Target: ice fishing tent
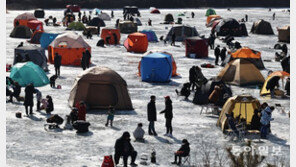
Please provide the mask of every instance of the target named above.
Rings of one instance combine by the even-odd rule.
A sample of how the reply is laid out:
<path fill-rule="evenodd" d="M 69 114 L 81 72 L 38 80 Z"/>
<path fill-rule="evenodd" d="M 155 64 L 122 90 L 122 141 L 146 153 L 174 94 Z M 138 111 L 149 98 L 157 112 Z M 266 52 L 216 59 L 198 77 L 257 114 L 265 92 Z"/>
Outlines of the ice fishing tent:
<path fill-rule="evenodd" d="M 176 63 L 171 53 L 170 53 L 163 51 L 148 51 L 150 52 L 146 52 L 143 56 L 147 56 L 148 55 L 152 57 L 155 56 L 159 56 L 159 54 L 163 55 L 168 56 L 171 58 L 172 62 L 172 77 L 179 75 L 177 73 L 177 68 Z M 141 61 L 140 61 L 138 66 L 139 76 L 141 76 Z"/>
<path fill-rule="evenodd" d="M 149 42 L 158 42 L 158 39 L 155 32 L 152 30 L 144 30 L 140 31 L 141 33 L 146 34 L 148 41 Z"/>
<path fill-rule="evenodd" d="M 174 20 L 173 15 L 169 13 L 170 14 L 167 14 L 165 15 L 164 24 L 170 24 L 174 22 Z"/>
<path fill-rule="evenodd" d="M 86 28 L 83 23 L 76 21 L 77 22 L 73 22 L 69 24 L 66 30 L 71 30 L 82 31 L 86 29 Z"/>
<path fill-rule="evenodd" d="M 232 18 L 227 18 L 229 19 L 224 19 L 219 22 L 214 28 L 214 29 L 217 34 L 217 36 L 228 36 L 226 35 L 235 36 L 248 36 L 248 32 L 247 32 L 245 24 L 241 23 L 241 24 L 236 20 Z"/>
<path fill-rule="evenodd" d="M 257 34 L 272 35 L 274 34 L 273 30 L 270 23 L 262 19 L 258 21 L 253 23 L 253 25 L 251 29 L 251 33 Z"/>
<path fill-rule="evenodd" d="M 277 27 L 278 34 L 278 38 L 279 42 L 285 42 L 290 43 L 290 27 L 289 25 L 284 27 L 278 28 Z"/>
<path fill-rule="evenodd" d="M 143 53 L 147 51 L 148 45 L 148 40 L 146 34 L 140 33 L 136 32 L 138 33 L 133 33 L 128 35 L 128 37 L 124 42 L 124 46 L 127 50 L 128 52 Z"/>
<path fill-rule="evenodd" d="M 37 18 L 44 18 L 45 14 L 44 10 L 42 9 L 36 9 L 34 12 L 34 16 Z"/>
<path fill-rule="evenodd" d="M 284 80 L 288 77 L 290 77 L 290 74 L 284 71 L 276 71 L 272 73 L 271 73 L 266 79 L 263 85 L 263 86 L 260 91 L 260 96 L 263 96 L 270 95 L 270 90 L 267 90 L 266 87 L 268 82 L 273 76 L 277 76 L 281 78 L 282 83 L 278 85 L 282 86 L 280 87 L 283 88 L 284 88 Z M 275 94 L 277 94 L 277 90 L 275 88 Z"/>
<path fill-rule="evenodd" d="M 205 16 L 216 15 L 216 13 L 214 9 L 210 8 L 208 9 L 207 10 Z"/>
<path fill-rule="evenodd" d="M 16 48 L 15 47 L 14 54 L 14 58 L 13 65 L 17 63 L 27 62 L 30 61 L 37 65 L 38 65 L 45 71 L 47 71 L 48 70 L 47 65 L 47 59 L 45 54 L 45 50 L 42 48 L 37 46 L 29 45 L 28 46 L 24 46 Z M 27 58 L 26 56 L 27 53 Z"/>
<path fill-rule="evenodd" d="M 27 25 L 28 21 L 33 20 L 37 20 L 37 18 L 33 15 L 35 14 L 27 12 L 19 15 L 15 18 L 13 24 L 14 22 L 14 26 L 17 26 L 16 22 L 17 23 L 18 21 L 18 25 L 28 26 Z"/>
<path fill-rule="evenodd" d="M 30 38 L 32 35 L 32 31 L 27 26 L 23 26 L 22 25 L 18 26 L 14 27 L 14 28 L 10 34 L 10 37 L 15 38 Z"/>
<path fill-rule="evenodd" d="M 185 47 L 186 51 L 185 53 L 186 57 L 195 58 L 207 58 L 208 56 L 208 40 L 203 38 L 197 37 L 188 37 L 190 38 L 186 38 L 185 43 Z"/>
<path fill-rule="evenodd" d="M 66 8 L 71 10 L 73 12 L 80 12 L 81 7 L 79 5 L 73 4 L 75 5 L 66 5 Z"/>
<path fill-rule="evenodd" d="M 140 16 L 140 13 L 137 6 L 125 6 L 123 10 L 123 12 L 124 16 L 126 14 L 136 15 L 135 14 L 139 16 Z"/>
<path fill-rule="evenodd" d="M 220 80 L 210 79 L 207 83 L 202 85 L 201 88 L 196 91 L 194 95 L 193 103 L 196 104 L 200 105 L 209 104 L 209 97 L 210 95 L 213 91 L 216 85 L 221 87 L 221 92 L 220 94 L 217 102 L 216 105 L 221 106 L 223 106 L 226 101 L 229 97 L 232 97 L 232 91 L 230 87 L 226 85 L 223 81 Z M 227 96 L 224 95 L 227 94 Z"/>
<path fill-rule="evenodd" d="M 104 40 L 106 44 L 106 37 L 108 37 L 109 35 L 110 39 L 109 44 L 115 44 L 114 34 L 117 36 L 117 42 L 116 44 L 120 44 L 120 39 L 121 37 L 119 29 L 107 27 L 105 28 L 103 28 L 101 34 L 101 38 L 104 39 Z"/>
<path fill-rule="evenodd" d="M 85 42 L 81 36 L 76 34 L 72 32 L 68 32 L 59 35 L 52 41 L 48 48 L 48 58 L 49 62 L 53 64 L 54 62 L 55 53 L 58 53 L 62 58 L 61 64 L 64 65 L 69 65 L 80 66 L 81 64 L 81 60 L 83 53 L 87 50 L 91 51 L 91 47 Z"/>
<path fill-rule="evenodd" d="M 40 44 L 40 39 L 43 33 L 43 31 L 35 31 L 31 37 L 31 39 L 27 41 L 30 43 L 35 44 Z"/>
<path fill-rule="evenodd" d="M 214 21 L 217 20 L 222 19 L 221 16 L 217 15 L 210 15 L 207 17 L 206 24 L 207 27 L 211 27 Z"/>
<path fill-rule="evenodd" d="M 253 115 L 254 115 L 254 111 L 255 109 L 259 109 L 260 105 L 260 104 L 259 100 L 250 95 L 239 95 L 232 97 L 227 100 L 223 107 L 218 120 L 217 122 L 217 126 L 221 127 L 222 131 L 225 132 L 225 130 L 230 129 L 230 128 L 228 125 L 228 123 L 226 115 L 227 114 L 233 113 L 234 114 L 234 118 L 238 117 L 240 114 L 240 119 L 244 119 L 246 120 L 247 128 L 248 130 L 252 130 L 250 127 Z"/>
<path fill-rule="evenodd" d="M 43 23 L 41 21 L 37 20 L 31 20 L 27 22 L 27 26 L 32 30 L 34 31 L 37 30 L 43 31 Z"/>
<path fill-rule="evenodd" d="M 53 33 L 47 33 L 43 32 L 40 38 L 40 43 L 42 48 L 47 49 L 49 45 L 59 34 Z"/>
<path fill-rule="evenodd" d="M 186 26 L 182 25 L 183 26 L 178 26 L 172 27 L 167 35 L 165 40 L 167 41 L 171 41 L 171 39 L 174 32 L 176 36 L 176 37 L 175 41 L 179 41 L 181 42 L 183 41 L 188 37 L 198 36 L 198 33 L 196 29 L 195 28 L 195 27 Z"/>
<path fill-rule="evenodd" d="M 117 73 L 109 68 L 105 67 L 93 67 L 86 70 L 80 75 L 76 79 L 72 88 L 68 102 L 71 107 L 74 107 L 77 102 L 83 101 L 87 104 L 89 108 L 94 109 L 108 109 L 111 104 L 116 110 L 132 110 L 133 108 L 131 100 L 128 91 L 126 81 Z"/>
<path fill-rule="evenodd" d="M 168 55 L 163 53 L 151 53 L 153 54 L 148 54 L 142 57 L 141 61 L 141 65 L 140 69 L 141 73 L 141 77 L 142 81 L 149 82 L 169 82 L 172 76 L 172 72 L 173 68 L 172 65 L 172 61 L 171 56 Z"/>
<path fill-rule="evenodd" d="M 19 83 L 20 85 L 20 86 L 24 87 L 31 83 L 36 87 L 40 87 L 49 84 L 49 80 L 44 71 L 37 65 L 32 62 L 28 62 L 24 63 L 18 63 L 13 66 L 11 70 L 10 77 L 13 80 Z"/>
<path fill-rule="evenodd" d="M 241 48 L 232 53 L 227 55 L 223 63 L 222 64 L 223 66 L 231 61 L 235 59 L 243 59 L 248 61 L 254 64 L 259 70 L 265 69 L 263 62 L 261 58 L 261 53 L 258 51 L 253 50 L 247 47 L 242 47 L 244 48 Z"/>
<path fill-rule="evenodd" d="M 96 8 L 92 11 L 94 15 L 99 15 L 101 12 L 101 10 L 97 8 Z"/>
<path fill-rule="evenodd" d="M 264 78 L 260 72 L 255 66 L 255 65 L 248 61 L 243 59 L 235 59 L 226 65 L 220 72 L 217 77 L 217 79 L 219 79 L 225 82 L 230 84 L 242 86 L 255 85 L 262 85 L 264 82 Z"/>
<path fill-rule="evenodd" d="M 101 12 L 98 16 L 99 18 L 105 21 L 111 21 L 111 17 L 106 13 Z"/>
<path fill-rule="evenodd" d="M 95 26 L 98 27 L 96 26 L 105 27 L 106 26 L 105 22 L 100 18 L 99 17 L 95 17 L 91 19 L 87 24 L 89 26 Z"/>
<path fill-rule="evenodd" d="M 150 13 L 153 14 L 160 14 L 160 12 L 157 8 L 153 7 L 150 8 Z"/>
<path fill-rule="evenodd" d="M 118 25 L 118 29 L 119 28 L 121 33 L 130 33 L 137 32 L 137 24 L 134 23 L 130 21 L 120 21 Z"/>
<path fill-rule="evenodd" d="M 90 31 L 92 35 L 93 34 L 98 34 L 99 32 L 98 33 L 98 28 L 95 26 L 86 26 L 85 30 L 83 31 L 83 35 L 87 35 L 87 32 Z"/>

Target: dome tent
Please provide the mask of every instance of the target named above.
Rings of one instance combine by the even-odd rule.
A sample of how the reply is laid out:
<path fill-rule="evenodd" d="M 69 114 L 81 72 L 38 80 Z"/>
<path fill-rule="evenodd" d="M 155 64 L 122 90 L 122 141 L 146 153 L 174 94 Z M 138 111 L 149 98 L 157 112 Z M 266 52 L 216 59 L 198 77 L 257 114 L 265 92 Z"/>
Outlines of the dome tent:
<path fill-rule="evenodd" d="M 105 21 L 111 21 L 111 17 L 106 13 L 101 12 L 98 16 L 99 18 Z"/>
<path fill-rule="evenodd" d="M 241 25 L 236 19 L 230 18 L 226 19 L 222 19 L 217 25 L 213 27 L 215 31 L 216 33 L 217 31 L 217 36 L 228 36 L 226 35 L 235 36 L 248 36 L 248 32 L 247 32 L 245 24 L 241 23 Z"/>
<path fill-rule="evenodd" d="M 172 27 L 167 35 L 165 40 L 167 41 L 171 41 L 171 39 L 174 32 L 176 36 L 175 42 L 176 41 L 180 41 L 180 42 L 184 41 L 186 37 L 189 37 L 198 36 L 198 33 L 196 29 L 195 28 L 195 27 L 186 26 L 182 25 L 184 26 L 178 26 Z"/>
<path fill-rule="evenodd" d="M 257 34 L 272 35 L 274 34 L 273 30 L 270 23 L 262 19 L 258 21 L 253 23 L 253 25 L 251 29 L 251 33 Z"/>
<path fill-rule="evenodd" d="M 37 18 L 44 18 L 45 14 L 44 10 L 42 9 L 36 9 L 34 12 L 34 16 Z"/>
<path fill-rule="evenodd" d="M 27 26 L 23 26 L 22 25 L 18 26 L 14 27 L 14 28 L 10 34 L 10 37 L 15 38 L 31 38 L 32 34 L 32 31 Z"/>
<path fill-rule="evenodd" d="M 174 20 L 173 15 L 169 13 L 170 14 L 167 14 L 165 15 L 164 24 L 170 24 L 174 22 Z"/>
<path fill-rule="evenodd" d="M 158 39 L 155 32 L 152 30 L 144 30 L 140 31 L 141 33 L 146 34 L 148 41 L 149 42 L 158 42 Z"/>
<path fill-rule="evenodd" d="M 49 70 L 48 69 L 47 63 L 47 59 L 45 54 L 45 50 L 42 48 L 37 46 L 29 45 L 28 46 L 24 46 L 15 48 L 14 54 L 14 58 L 13 65 L 17 63 L 30 61 L 37 65 L 38 65 L 45 71 Z M 26 54 L 28 54 L 28 57 L 26 57 Z"/>
<path fill-rule="evenodd" d="M 79 22 L 71 22 L 66 29 L 67 30 L 71 30 L 82 31 L 86 29 L 86 28 L 83 23 Z"/>
<path fill-rule="evenodd" d="M 120 33 L 132 33 L 137 32 L 137 24 L 134 23 L 130 21 L 120 21 L 118 25 L 119 30 L 120 28 Z"/>
<path fill-rule="evenodd" d="M 260 91 L 260 96 L 265 96 L 270 95 L 270 90 L 267 90 L 267 87 L 266 89 L 268 81 L 274 76 L 277 76 L 281 78 L 282 82 L 282 84 L 278 84 L 282 86 L 282 89 L 284 85 L 283 83 L 285 78 L 291 77 L 290 76 L 290 74 L 284 71 L 276 71 L 272 73 L 266 78 L 266 79 Z M 276 92 L 275 93 L 276 95 Z"/>
<path fill-rule="evenodd" d="M 14 22 L 14 26 L 17 26 L 17 21 L 19 26 L 20 25 L 27 26 L 28 21 L 33 20 L 37 20 L 37 18 L 33 15 L 35 14 L 27 12 L 19 15 L 15 18 L 13 24 Z"/>
<path fill-rule="evenodd" d="M 216 13 L 214 9 L 210 8 L 208 9 L 207 10 L 205 16 L 216 15 Z"/>
<path fill-rule="evenodd" d="M 86 70 L 80 75 L 76 79 L 72 88 L 68 102 L 71 107 L 74 106 L 78 102 L 83 101 L 87 104 L 89 108 L 94 109 L 108 109 L 111 104 L 116 110 L 132 110 L 133 108 L 131 100 L 128 91 L 126 81 L 117 73 L 111 69 L 106 67 L 93 67 Z"/>
<path fill-rule="evenodd" d="M 36 87 L 40 87 L 49 84 L 49 80 L 44 71 L 37 65 L 32 62 L 29 62 L 25 63 L 18 63 L 13 66 L 11 70 L 10 77 L 13 80 L 19 83 L 20 85 L 20 86 L 24 87 L 31 83 Z"/>
<path fill-rule="evenodd" d="M 105 22 L 100 18 L 99 17 L 95 17 L 91 19 L 87 24 L 89 26 L 95 26 L 98 27 L 96 26 L 105 27 L 106 26 Z"/>

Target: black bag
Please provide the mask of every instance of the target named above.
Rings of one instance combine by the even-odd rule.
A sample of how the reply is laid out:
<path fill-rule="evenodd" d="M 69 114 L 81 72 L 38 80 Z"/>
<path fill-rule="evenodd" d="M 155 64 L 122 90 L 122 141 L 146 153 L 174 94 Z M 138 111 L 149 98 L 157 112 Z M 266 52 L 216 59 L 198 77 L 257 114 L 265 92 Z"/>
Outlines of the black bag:
<path fill-rule="evenodd" d="M 63 123 L 63 121 L 64 121 L 62 117 L 61 118 L 58 114 L 54 114 L 56 115 L 53 115 L 45 121 L 47 121 L 47 123 L 55 123 L 59 125 Z"/>
<path fill-rule="evenodd" d="M 88 129 L 88 128 L 90 125 L 90 123 L 82 120 L 77 120 L 79 121 L 75 121 L 73 124 L 73 128 L 77 130 L 78 133 L 82 133 L 90 131 Z"/>

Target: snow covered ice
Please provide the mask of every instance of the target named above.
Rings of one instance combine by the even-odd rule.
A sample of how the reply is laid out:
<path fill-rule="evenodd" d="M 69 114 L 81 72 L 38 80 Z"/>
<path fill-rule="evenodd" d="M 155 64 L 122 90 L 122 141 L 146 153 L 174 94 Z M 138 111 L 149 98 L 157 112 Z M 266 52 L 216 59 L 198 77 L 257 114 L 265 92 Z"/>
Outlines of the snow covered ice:
<path fill-rule="evenodd" d="M 60 132 L 46 132 L 43 125 L 46 121 L 46 115 L 35 111 L 35 106 L 33 118 L 24 117 L 20 120 L 14 116 L 16 112 L 25 113 L 25 107 L 20 103 L 6 103 L 6 157 L 8 166 L 41 166 L 45 167 L 60 166 L 74 167 L 87 166 L 92 167 L 101 165 L 104 155 L 114 154 L 114 148 L 115 140 L 121 136 L 124 131 L 133 132 L 139 122 L 143 122 L 143 128 L 146 132 L 145 138 L 148 142 L 144 143 L 133 142 L 132 136 L 132 143 L 138 154 L 136 161 L 139 165 L 141 153 L 151 154 L 153 147 L 156 152 L 156 160 L 161 167 L 172 166 L 173 154 L 180 146 L 182 139 L 187 138 L 190 144 L 192 165 L 202 163 L 201 143 L 205 142 L 212 147 L 216 147 L 223 151 L 226 146 L 234 144 L 225 139 L 220 129 L 216 127 L 217 118 L 212 118 L 200 113 L 201 107 L 176 96 L 175 89 L 180 89 L 183 83 L 189 80 L 189 68 L 193 65 L 199 65 L 203 63 L 214 63 L 214 52 L 210 50 L 208 59 L 190 59 L 185 57 L 185 46 L 179 42 L 175 43 L 181 47 L 175 47 L 161 43 L 149 43 L 148 50 L 162 50 L 172 53 L 177 64 L 177 72 L 181 76 L 173 78 L 169 84 L 154 84 L 142 82 L 138 76 L 138 64 L 143 54 L 128 53 L 122 45 L 128 34 L 121 34 L 120 46 L 107 46 L 106 48 L 96 47 L 99 37 L 94 35 L 92 40 L 83 36 L 84 40 L 92 47 L 92 64 L 98 66 L 106 66 L 116 71 L 126 80 L 133 105 L 135 111 L 122 111 L 116 112 L 112 128 L 104 126 L 107 118 L 105 111 L 89 112 L 85 118 L 90 122 L 90 132 L 85 135 L 79 135 L 74 131 L 65 130 Z M 266 78 L 268 70 L 282 70 L 280 63 L 274 61 L 275 51 L 273 47 L 277 42 L 277 32 L 276 27 L 281 27 L 290 23 L 289 13 L 282 12 L 282 9 L 274 9 L 270 12 L 264 8 L 233 8 L 230 12 L 225 9 L 217 9 L 216 13 L 224 18 L 232 17 L 236 19 L 244 18 L 247 13 L 250 20 L 245 24 L 249 32 L 254 21 L 262 19 L 270 22 L 276 35 L 258 35 L 249 33 L 249 37 L 235 37 L 242 45 L 260 51 L 263 60 L 273 60 L 264 64 L 267 70 L 261 70 L 262 75 Z M 172 13 L 176 21 L 178 17 L 177 13 L 186 12 L 186 16 L 182 18 L 185 25 L 195 26 L 200 35 L 210 36 L 210 28 L 206 28 L 205 23 L 206 19 L 205 15 L 206 9 L 160 9 L 161 15 L 150 14 L 148 9 L 140 10 L 143 26 L 139 26 L 137 30 L 151 29 L 155 31 L 158 37 L 167 35 L 171 25 L 160 24 L 167 13 Z M 273 163 L 277 156 L 272 156 L 272 147 L 281 147 L 280 158 L 284 157 L 286 162 L 289 166 L 290 154 L 290 120 L 287 114 L 282 114 L 277 109 L 272 113 L 275 120 L 271 122 L 272 135 L 261 143 L 254 143 L 260 146 L 268 146 L 270 156 L 266 159 Z M 63 89 L 52 89 L 49 85 L 38 88 L 44 96 L 51 95 L 55 106 L 54 114 L 59 114 L 64 118 L 70 111 L 68 104 L 68 97 L 76 76 L 82 72 L 81 67 L 61 66 L 61 76 L 55 83 L 61 85 Z M 146 108 L 151 95 L 156 95 L 156 105 L 158 114 L 164 108 L 164 96 L 169 95 L 173 102 L 173 139 L 162 135 L 165 133 L 165 121 L 164 116 L 159 114 L 155 126 L 158 137 L 147 135 L 148 125 Z M 14 48 L 22 41 L 27 45 L 24 39 L 10 38 L 9 35 L 13 28 L 13 21 L 16 16 L 26 11 L 10 11 L 6 16 L 6 59 L 9 64 L 13 64 Z M 259 89 L 231 86 L 235 96 L 246 92 L 260 99 L 260 102 L 266 102 L 272 105 L 278 103 L 285 107 L 286 112 L 290 110 L 290 99 L 265 99 L 259 96 Z M 52 16 L 57 18 L 58 22 L 62 20 L 64 10 L 45 10 L 45 17 Z M 210 69 L 201 68 L 207 78 L 216 76 L 222 67 Z M 122 18 L 122 8 L 114 11 L 115 18 L 110 21 L 105 21 L 107 26 L 114 26 L 117 18 Z M 64 32 L 66 28 L 62 27 L 44 26 L 45 32 Z M 54 74 L 54 66 L 50 63 L 48 77 Z M 149 17 L 152 21 L 152 28 L 147 25 Z M 216 39 L 216 43 L 223 47 L 225 44 Z M 272 13 L 276 11 L 276 20 L 272 20 Z M 195 19 L 191 18 L 190 12 L 195 11 Z M 111 10 L 102 10 L 110 15 Z M 24 88 L 22 88 L 21 96 L 24 96 Z M 188 99 L 193 100 L 193 92 Z M 82 35 L 81 31 L 77 33 Z"/>

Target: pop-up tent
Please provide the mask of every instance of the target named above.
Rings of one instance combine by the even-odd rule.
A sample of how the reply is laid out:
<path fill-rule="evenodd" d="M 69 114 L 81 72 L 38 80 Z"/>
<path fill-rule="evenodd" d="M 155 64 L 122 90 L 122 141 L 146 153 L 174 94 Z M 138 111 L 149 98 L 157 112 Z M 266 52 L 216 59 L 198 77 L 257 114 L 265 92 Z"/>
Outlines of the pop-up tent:
<path fill-rule="evenodd" d="M 174 26 L 176 27 L 172 27 L 166 37 L 166 41 L 171 41 L 171 39 L 174 32 L 176 36 L 175 41 L 179 41 L 181 42 L 183 41 L 188 37 L 198 36 L 198 33 L 195 27 L 185 26 Z"/>
<path fill-rule="evenodd" d="M 258 21 L 253 23 L 253 25 L 251 29 L 251 33 L 257 34 L 272 35 L 274 34 L 273 30 L 270 23 L 262 19 Z"/>
<path fill-rule="evenodd" d="M 30 43 L 35 44 L 40 44 L 40 39 L 43 33 L 43 31 L 35 31 L 31 37 L 31 39 L 27 41 Z"/>
<path fill-rule="evenodd" d="M 143 53 L 147 51 L 148 45 L 148 40 L 146 34 L 140 33 L 136 32 L 138 33 L 133 33 L 128 35 L 128 37 L 124 42 L 124 46 L 127 50 L 128 52 Z"/>
<path fill-rule="evenodd" d="M 167 14 L 165 15 L 164 24 L 170 24 L 174 22 L 174 18 L 172 14 L 168 13 L 170 14 Z"/>
<path fill-rule="evenodd" d="M 279 42 L 285 42 L 290 43 L 290 27 L 289 25 L 284 27 L 278 28 L 277 27 L 278 33 L 278 38 Z"/>
<path fill-rule="evenodd" d="M 19 63 L 26 62 L 30 61 L 37 65 L 38 65 L 45 71 L 47 71 L 48 70 L 47 65 L 47 59 L 45 54 L 45 50 L 42 48 L 37 46 L 27 45 L 29 46 L 24 46 L 15 48 L 15 51 L 13 64 Z M 26 55 L 27 53 L 27 57 Z"/>
<path fill-rule="evenodd" d="M 224 105 L 220 114 L 219 118 L 217 122 L 217 126 L 221 127 L 222 131 L 225 132 L 225 130 L 230 129 L 227 119 L 226 114 L 230 114 L 233 113 L 234 118 L 238 117 L 240 114 L 240 119 L 245 119 L 246 121 L 248 131 L 249 130 L 255 130 L 250 128 L 251 123 L 254 112 L 255 109 L 259 109 L 260 105 L 260 101 L 250 95 L 237 95 L 239 96 L 235 96 L 228 99 Z"/>
<path fill-rule="evenodd" d="M 281 78 L 282 83 L 278 85 L 282 87 L 280 88 L 284 88 L 284 80 L 288 77 L 290 77 L 290 74 L 284 71 L 276 71 L 272 73 L 271 73 L 266 79 L 260 91 L 260 96 L 265 96 L 270 95 L 270 90 L 267 90 L 266 85 L 267 87 L 267 84 L 269 81 L 273 76 L 277 76 Z M 276 90 L 275 93 L 276 95 Z"/>
<path fill-rule="evenodd" d="M 146 55 L 152 56 L 150 57 L 156 56 L 156 57 L 160 55 L 160 54 L 166 56 L 170 56 L 172 61 L 172 77 L 179 75 L 177 73 L 177 68 L 176 63 L 171 53 L 170 53 L 163 51 L 148 51 L 150 52 L 146 52 L 143 56 L 148 56 Z M 140 61 L 138 66 L 139 76 L 141 76 L 141 61 Z"/>
<path fill-rule="evenodd" d="M 87 24 L 89 26 L 95 26 L 98 27 L 96 26 L 105 27 L 106 26 L 105 22 L 100 18 L 99 17 L 95 17 L 91 19 Z"/>
<path fill-rule="evenodd" d="M 99 18 L 105 21 L 111 21 L 111 17 L 106 13 L 102 12 L 98 15 Z"/>
<path fill-rule="evenodd" d="M 117 110 L 132 110 L 133 108 L 131 100 L 128 91 L 126 82 L 119 74 L 112 70 L 106 67 L 93 67 L 86 70 L 80 75 L 76 79 L 74 83 L 73 87 L 70 93 L 69 102 L 69 106 L 74 107 L 78 102 L 83 101 L 87 104 L 89 108 L 94 109 L 108 109 L 111 105 Z"/>
<path fill-rule="evenodd" d="M 45 14 L 44 10 L 42 9 L 36 9 L 34 12 L 34 16 L 37 18 L 44 18 Z"/>
<path fill-rule="evenodd" d="M 244 48 L 239 49 L 232 53 L 227 55 L 223 63 L 222 64 L 223 66 L 231 61 L 235 59 L 242 59 L 247 60 L 255 65 L 259 70 L 265 69 L 264 65 L 261 58 L 261 53 L 258 51 L 253 50 L 247 47 L 242 47 Z"/>
<path fill-rule="evenodd" d="M 221 16 L 217 15 L 211 15 L 207 17 L 206 24 L 207 27 L 211 27 L 213 23 L 214 20 L 217 20 L 222 19 Z"/>
<path fill-rule="evenodd" d="M 31 20 L 27 22 L 27 25 L 31 30 L 35 31 L 35 30 L 39 31 L 43 31 L 43 23 L 41 21 L 37 20 Z"/>
<path fill-rule="evenodd" d="M 220 72 L 217 77 L 217 79 L 219 79 L 225 82 L 230 84 L 242 86 L 255 85 L 262 85 L 264 82 L 264 78 L 258 69 L 250 62 L 246 60 L 242 59 L 235 59 L 226 65 Z"/>
<path fill-rule="evenodd" d="M 15 38 L 30 38 L 32 35 L 32 31 L 27 26 L 23 26 L 22 25 L 18 26 L 14 27 L 14 28 L 10 34 L 10 37 Z"/>
<path fill-rule="evenodd" d="M 101 10 L 97 8 L 95 8 L 92 12 L 93 15 L 99 15 L 101 12 Z"/>
<path fill-rule="evenodd" d="M 47 33 L 43 32 L 40 38 L 40 41 L 39 39 L 42 48 L 47 49 L 49 45 L 59 34 L 53 33 Z"/>
<path fill-rule="evenodd" d="M 86 28 L 83 23 L 79 22 L 73 22 L 69 24 L 66 30 L 73 30 L 80 31 L 84 31 Z"/>
<path fill-rule="evenodd" d="M 10 77 L 13 80 L 19 83 L 20 85 L 20 86 L 24 87 L 31 83 L 36 87 L 40 87 L 49 84 L 49 80 L 44 71 L 37 65 L 32 62 L 29 62 L 25 63 L 18 63 L 13 66 L 11 70 Z"/>
<path fill-rule="evenodd" d="M 85 42 L 81 36 L 71 32 L 67 32 L 59 35 L 52 41 L 48 49 L 48 59 L 50 63 L 54 63 L 55 52 L 62 56 L 61 64 L 64 65 L 71 65 L 80 66 L 81 64 L 81 60 L 83 53 L 87 50 L 91 51 L 91 47 Z"/>
<path fill-rule="evenodd" d="M 152 53 L 154 54 L 149 54 L 142 57 L 141 62 L 141 67 L 140 69 L 141 73 L 141 77 L 142 81 L 149 82 L 169 82 L 172 76 L 172 72 L 173 68 L 172 65 L 172 61 L 171 56 L 161 53 Z"/>
<path fill-rule="evenodd" d="M 248 36 L 248 33 L 245 24 L 241 23 L 241 24 L 236 20 L 232 18 L 227 18 L 229 19 L 222 19 L 217 25 L 213 27 L 218 36 L 228 36 L 226 35 L 235 36 Z"/>
<path fill-rule="evenodd" d="M 160 14 L 160 12 L 157 8 L 153 7 L 150 7 L 150 13 L 153 14 Z"/>
<path fill-rule="evenodd" d="M 71 10 L 73 12 L 80 12 L 81 7 L 79 5 L 73 4 L 75 5 L 66 5 L 66 8 Z"/>
<path fill-rule="evenodd" d="M 33 15 L 35 14 L 27 12 L 22 14 L 21 14 L 17 16 L 14 20 L 14 26 L 16 26 L 20 25 L 27 26 L 28 21 L 33 20 L 37 20 L 37 18 Z M 17 24 L 18 22 L 18 25 Z"/>
<path fill-rule="evenodd" d="M 148 41 L 149 42 L 158 42 L 158 39 L 155 32 L 152 30 L 144 30 L 140 31 L 141 33 L 146 34 Z"/>
<path fill-rule="evenodd" d="M 137 24 L 134 23 L 130 21 L 120 21 L 118 25 L 119 30 L 120 28 L 120 33 L 132 33 L 137 32 Z"/>
<path fill-rule="evenodd" d="M 108 28 L 104 28 L 102 29 L 101 38 L 104 39 L 105 43 L 107 43 L 106 41 L 106 37 L 110 37 L 109 45 L 110 44 L 115 44 L 115 41 L 114 36 L 115 34 L 117 38 L 117 42 L 116 44 L 120 44 L 120 37 L 121 39 L 120 31 L 119 29 L 107 27 Z"/>
<path fill-rule="evenodd" d="M 185 53 L 186 57 L 195 58 L 207 58 L 208 56 L 208 43 L 207 39 L 202 38 L 198 37 L 188 37 L 190 38 L 186 38 L 185 43 L 186 47 L 186 51 Z"/>
<path fill-rule="evenodd" d="M 210 8 L 206 11 L 206 12 L 205 16 L 216 15 L 216 13 L 214 9 Z"/>

